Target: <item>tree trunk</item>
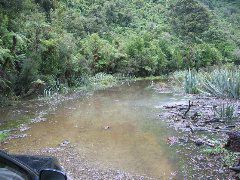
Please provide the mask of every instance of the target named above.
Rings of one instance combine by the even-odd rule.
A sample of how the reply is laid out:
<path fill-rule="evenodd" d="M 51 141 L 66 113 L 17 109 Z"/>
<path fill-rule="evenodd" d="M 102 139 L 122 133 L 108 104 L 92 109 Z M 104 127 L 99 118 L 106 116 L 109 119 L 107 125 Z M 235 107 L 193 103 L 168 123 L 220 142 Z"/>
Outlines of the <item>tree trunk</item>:
<path fill-rule="evenodd" d="M 16 53 L 17 39 L 15 35 L 13 35 L 12 41 L 13 39 L 12 48 L 12 53 L 15 54 L 16 54 Z"/>

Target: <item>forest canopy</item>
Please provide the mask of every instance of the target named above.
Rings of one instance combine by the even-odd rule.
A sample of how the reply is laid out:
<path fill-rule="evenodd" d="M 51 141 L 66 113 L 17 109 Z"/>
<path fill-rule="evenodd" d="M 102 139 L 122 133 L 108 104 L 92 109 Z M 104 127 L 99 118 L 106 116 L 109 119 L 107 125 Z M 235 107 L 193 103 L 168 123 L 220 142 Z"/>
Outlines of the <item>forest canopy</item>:
<path fill-rule="evenodd" d="M 57 0 L 0 0 L 0 92 L 2 96 L 16 95 L 21 96 L 28 93 L 34 82 L 43 82 L 51 86 L 58 82 L 71 86 L 77 85 L 80 77 L 92 76 L 100 72 L 111 74 L 122 74 L 132 76 L 146 76 L 167 74 L 176 70 L 198 68 L 227 63 L 240 64 L 240 2 L 236 0 Z"/>

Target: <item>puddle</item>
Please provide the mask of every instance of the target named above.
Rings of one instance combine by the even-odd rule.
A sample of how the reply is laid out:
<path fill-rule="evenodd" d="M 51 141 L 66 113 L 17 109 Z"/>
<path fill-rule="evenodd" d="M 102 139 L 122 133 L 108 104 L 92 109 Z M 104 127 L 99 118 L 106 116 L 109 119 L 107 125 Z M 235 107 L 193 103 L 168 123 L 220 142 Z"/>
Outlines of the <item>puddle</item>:
<path fill-rule="evenodd" d="M 5 146 L 10 152 L 19 153 L 29 150 L 38 150 L 42 148 L 58 146 L 62 142 L 68 140 L 72 144 L 77 145 L 75 147 L 80 154 L 84 155 L 89 162 L 97 164 L 103 168 L 107 168 L 120 169 L 132 173 L 158 178 L 168 179 L 174 172 L 179 170 L 178 159 L 176 155 L 166 142 L 168 137 L 174 134 L 173 130 L 167 127 L 167 124 L 162 121 L 158 118 L 162 106 L 169 103 L 174 102 L 184 101 L 183 97 L 179 97 L 169 93 L 158 93 L 147 87 L 151 84 L 145 80 L 128 85 L 124 85 L 106 90 L 96 92 L 91 96 L 87 96 L 83 98 L 69 102 L 64 103 L 52 114 L 45 116 L 48 121 L 38 123 L 31 125 L 31 129 L 27 131 L 28 135 L 26 138 L 13 140 Z"/>

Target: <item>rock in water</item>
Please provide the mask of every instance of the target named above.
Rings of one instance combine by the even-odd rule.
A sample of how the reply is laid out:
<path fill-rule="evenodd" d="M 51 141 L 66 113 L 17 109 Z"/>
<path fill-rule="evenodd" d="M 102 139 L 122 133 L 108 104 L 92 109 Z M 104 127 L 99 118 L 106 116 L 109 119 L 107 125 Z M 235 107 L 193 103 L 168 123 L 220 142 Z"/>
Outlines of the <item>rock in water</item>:
<path fill-rule="evenodd" d="M 65 147 L 69 145 L 70 143 L 70 141 L 66 140 L 64 141 L 60 144 L 60 147 Z"/>
<path fill-rule="evenodd" d="M 232 151 L 236 152 L 240 152 L 240 132 L 230 132 L 226 134 L 229 136 L 226 146 L 225 144 L 225 148 L 226 148 Z"/>
<path fill-rule="evenodd" d="M 109 126 L 105 126 L 104 128 L 105 130 L 109 130 L 111 128 Z"/>

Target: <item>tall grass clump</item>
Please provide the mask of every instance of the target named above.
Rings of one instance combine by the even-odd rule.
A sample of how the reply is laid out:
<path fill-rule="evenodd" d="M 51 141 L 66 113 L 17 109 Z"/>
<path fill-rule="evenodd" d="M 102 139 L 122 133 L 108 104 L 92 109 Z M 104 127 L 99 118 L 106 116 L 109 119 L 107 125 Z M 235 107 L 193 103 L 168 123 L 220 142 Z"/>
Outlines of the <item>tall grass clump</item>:
<path fill-rule="evenodd" d="M 171 77 L 170 76 L 170 81 L 175 85 L 181 86 L 185 79 L 187 71 L 175 71 Z"/>
<path fill-rule="evenodd" d="M 206 72 L 199 74 L 200 83 L 202 92 L 206 93 L 213 96 L 224 98 L 228 98 L 239 99 L 240 97 L 240 72 L 239 68 L 229 68 L 226 67 L 222 68 L 216 69 L 211 72 Z"/>
<path fill-rule="evenodd" d="M 189 70 L 187 73 L 186 71 L 184 84 L 185 92 L 191 94 L 195 94 L 199 93 L 198 86 L 198 81 L 197 72 L 194 70 Z"/>
<path fill-rule="evenodd" d="M 233 104 L 222 104 L 222 105 L 218 107 L 214 107 L 214 109 L 213 109 L 216 116 L 217 117 L 222 120 L 229 122 L 230 122 L 235 119 L 237 118 L 237 107 Z"/>
<path fill-rule="evenodd" d="M 89 85 L 91 89 L 96 90 L 105 89 L 111 87 L 116 86 L 118 82 L 118 79 L 112 75 L 103 73 L 99 73 L 94 76 L 89 78 L 88 81 L 88 85 Z"/>
<path fill-rule="evenodd" d="M 228 66 L 225 66 L 221 67 L 212 67 L 207 70 L 202 70 L 198 72 L 195 71 L 197 70 L 179 71 L 174 73 L 173 76 L 173 83 L 178 86 L 183 87 L 185 92 L 191 94 L 196 94 L 200 93 L 212 96 L 223 98 L 239 99 L 240 97 L 240 71 L 239 67 Z"/>
<path fill-rule="evenodd" d="M 199 92 L 198 87 L 198 75 L 196 71 L 194 70 L 185 70 L 183 71 L 178 71 L 174 72 L 172 76 L 169 79 L 169 81 L 174 88 L 175 89 L 177 89 L 177 91 L 184 91 L 185 93 L 192 94 L 197 94 Z"/>

